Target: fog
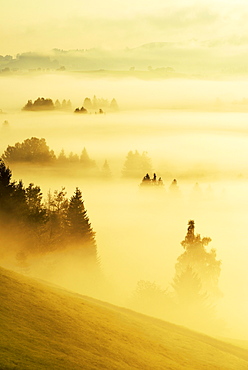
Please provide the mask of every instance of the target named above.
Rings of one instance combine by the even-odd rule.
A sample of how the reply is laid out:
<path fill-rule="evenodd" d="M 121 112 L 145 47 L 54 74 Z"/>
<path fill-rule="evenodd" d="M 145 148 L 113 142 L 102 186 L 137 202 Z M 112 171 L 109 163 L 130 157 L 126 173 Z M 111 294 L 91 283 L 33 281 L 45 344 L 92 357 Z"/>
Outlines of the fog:
<path fill-rule="evenodd" d="M 225 82 L 169 80 L 148 82 L 130 79 L 84 79 L 79 76 L 40 75 L 32 77 L 1 78 L 2 91 L 6 92 L 1 98 L 0 107 L 4 113 L 0 115 L 0 156 L 8 146 L 32 137 L 45 138 L 48 145 L 58 156 L 62 148 L 68 156 L 71 151 L 79 155 L 85 147 L 91 159 L 95 160 L 97 166 L 95 172 L 87 175 L 75 165 L 58 167 L 51 165 L 42 165 L 13 163 L 9 164 L 14 180 L 22 179 L 26 187 L 30 182 L 40 186 L 45 199 L 48 192 L 65 187 L 69 198 L 77 186 L 81 189 L 89 218 L 96 235 L 97 249 L 104 277 L 110 284 L 106 292 L 101 289 L 96 293 L 81 285 L 77 275 L 72 274 L 76 271 L 79 257 L 72 251 L 61 252 L 41 258 L 31 257 L 26 273 L 46 279 L 84 294 L 91 294 L 119 305 L 127 306 L 139 280 L 154 282 L 164 289 L 171 288 L 177 258 L 184 251 L 180 244 L 186 235 L 188 220 L 195 220 L 196 232 L 212 239 L 208 249 L 216 248 L 217 258 L 222 261 L 219 286 L 223 294 L 216 307 L 217 313 L 226 323 L 225 336 L 246 339 L 248 330 L 246 315 L 248 308 L 247 283 L 247 252 L 248 238 L 246 228 L 246 215 L 248 203 L 247 185 L 248 181 L 247 113 L 243 112 L 210 109 L 207 103 L 213 108 L 217 96 L 228 104 L 235 99 L 243 99 L 247 83 L 234 81 Z M 40 96 L 56 99 L 71 99 L 73 109 L 82 106 L 84 98 L 95 95 L 109 99 L 116 98 L 120 108 L 119 112 L 102 114 L 77 115 L 72 112 L 21 112 L 28 99 L 34 100 Z M 160 188 L 142 188 L 140 184 L 146 172 L 133 178 L 123 178 L 123 168 L 128 152 L 136 150 L 140 153 L 146 152 L 152 163 L 152 170 L 163 180 L 164 186 Z M 98 176 L 106 159 L 112 175 L 107 179 Z M 4 251 L 0 264 L 18 270 L 18 263 L 15 267 Z M 179 192 L 176 196 L 169 188 L 174 178 L 178 181 Z M 196 191 L 196 183 L 200 186 Z"/>

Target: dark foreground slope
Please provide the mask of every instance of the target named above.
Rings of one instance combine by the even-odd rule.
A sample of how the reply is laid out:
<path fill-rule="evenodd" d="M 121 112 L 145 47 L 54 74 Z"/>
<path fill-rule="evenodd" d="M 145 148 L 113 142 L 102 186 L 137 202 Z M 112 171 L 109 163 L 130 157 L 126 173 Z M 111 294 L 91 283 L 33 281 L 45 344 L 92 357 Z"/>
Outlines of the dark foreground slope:
<path fill-rule="evenodd" d="M 44 284 L 0 268 L 0 369 L 29 369 L 74 370 L 81 369 L 85 370 L 92 369 L 140 369 L 144 370 L 165 369 L 199 370 L 204 369 L 230 369 L 237 370 L 248 369 L 248 356 L 246 350 L 159 320 L 140 315 L 128 310 L 121 309 L 86 297 L 82 297 Z"/>

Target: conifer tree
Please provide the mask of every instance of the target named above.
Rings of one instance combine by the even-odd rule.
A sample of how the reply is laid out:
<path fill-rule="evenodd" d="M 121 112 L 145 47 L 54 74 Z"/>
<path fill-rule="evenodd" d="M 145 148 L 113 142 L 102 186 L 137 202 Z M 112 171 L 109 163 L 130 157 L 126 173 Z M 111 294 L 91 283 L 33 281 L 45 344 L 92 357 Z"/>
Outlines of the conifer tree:
<path fill-rule="evenodd" d="M 46 210 L 44 206 L 42 204 L 42 194 L 41 190 L 39 186 L 34 186 L 34 184 L 30 183 L 25 192 L 26 196 L 26 201 L 28 208 L 28 220 L 32 222 L 33 223 L 37 223 L 37 225 L 43 225 L 46 220 Z"/>
<path fill-rule="evenodd" d="M 86 209 L 85 209 L 81 191 L 77 187 L 74 194 L 70 199 L 67 213 L 67 223 L 69 238 L 73 243 L 77 244 L 81 244 L 90 255 L 96 255 L 96 250 L 95 233 L 94 233 L 88 218 Z"/>
<path fill-rule="evenodd" d="M 11 195 L 12 194 L 14 189 L 13 187 L 13 183 L 11 183 L 11 179 L 12 175 L 11 171 L 8 166 L 7 168 L 4 162 L 0 158 L 0 211 L 7 211 L 9 208 L 9 203 Z"/>
<path fill-rule="evenodd" d="M 202 237 L 198 234 L 195 235 L 195 224 L 193 220 L 190 220 L 188 223 L 187 233 L 184 240 L 180 243 L 185 250 L 184 253 L 179 256 L 177 261 L 176 268 L 176 274 L 180 275 L 186 270 L 191 267 L 193 273 L 197 275 L 201 282 L 203 291 L 207 292 L 208 296 L 213 300 L 221 295 L 218 286 L 218 282 L 221 269 L 221 261 L 216 259 L 216 252 L 214 248 L 207 252 L 206 248 L 211 241 L 210 237 Z"/>

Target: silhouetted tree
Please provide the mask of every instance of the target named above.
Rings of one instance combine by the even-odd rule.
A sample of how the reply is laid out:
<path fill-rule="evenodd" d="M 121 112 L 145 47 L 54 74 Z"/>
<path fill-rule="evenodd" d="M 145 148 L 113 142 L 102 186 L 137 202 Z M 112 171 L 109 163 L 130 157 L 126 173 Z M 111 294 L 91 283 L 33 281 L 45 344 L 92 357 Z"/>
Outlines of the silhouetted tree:
<path fill-rule="evenodd" d="M 48 194 L 47 201 L 47 212 L 48 218 L 47 225 L 48 239 L 48 243 L 56 248 L 54 249 L 60 248 L 66 245 L 66 235 L 67 217 L 67 213 L 69 202 L 66 196 L 66 192 L 64 187 L 59 191 L 56 189 L 52 195 L 50 191 Z"/>
<path fill-rule="evenodd" d="M 209 237 L 205 237 L 201 238 L 200 234 L 195 235 L 195 224 L 193 220 L 190 220 L 188 224 L 188 229 L 185 238 L 181 243 L 181 244 L 185 250 L 183 254 L 178 257 L 176 265 L 176 274 L 179 275 L 183 273 L 186 269 L 191 268 L 194 274 L 196 274 L 200 280 L 202 285 L 203 291 L 208 293 L 209 298 L 214 299 L 220 296 L 220 291 L 218 287 L 218 282 L 221 269 L 221 261 L 216 259 L 216 253 L 215 249 L 212 249 L 208 252 L 205 247 L 212 241 Z"/>
<path fill-rule="evenodd" d="M 13 146 L 8 146 L 3 154 L 2 159 L 8 163 L 15 162 L 50 162 L 56 159 L 55 155 L 53 151 L 49 149 L 44 138 L 39 139 L 35 137 L 30 138 L 32 139 L 27 139 L 22 143 L 17 143 Z"/>
<path fill-rule="evenodd" d="M 36 223 L 41 225 L 47 220 L 46 215 L 47 213 L 45 208 L 42 204 L 42 194 L 41 190 L 39 186 L 33 186 L 35 185 L 31 182 L 27 188 L 26 188 L 25 192 L 27 205 L 28 207 L 28 220 L 33 223 Z"/>
<path fill-rule="evenodd" d="M 11 181 L 12 173 L 8 166 L 7 168 L 6 166 L 2 159 L 0 159 L 0 212 L 7 211 L 9 210 L 10 205 L 9 203 L 12 195 L 14 191 L 14 185 Z"/>
<path fill-rule="evenodd" d="M 23 108 L 23 110 L 29 110 L 33 111 L 44 110 L 53 110 L 55 107 L 53 102 L 52 99 L 48 98 L 46 99 L 42 97 L 41 99 L 40 97 L 33 102 L 35 103 L 32 103 L 32 100 L 28 100 L 28 102 Z"/>
<path fill-rule="evenodd" d="M 17 183 L 11 181 L 12 173 L 8 166 L 7 168 L 5 164 L 0 158 L 0 213 L 4 213 L 4 217 L 17 219 L 21 222 L 23 218 L 27 216 L 27 207 L 26 203 L 25 190 L 22 181 L 20 181 Z"/>
<path fill-rule="evenodd" d="M 87 215 L 87 211 L 85 209 L 81 191 L 77 187 L 74 194 L 70 199 L 68 208 L 67 213 L 67 224 L 69 237 L 72 243 L 81 244 L 85 251 L 90 255 L 96 257 L 96 249 L 95 234 L 92 228 Z"/>
<path fill-rule="evenodd" d="M 205 248 L 211 242 L 210 238 L 202 238 L 199 234 L 195 235 L 195 224 L 193 220 L 189 220 L 188 225 L 187 234 L 181 244 L 185 250 L 183 254 L 178 257 L 175 267 L 176 271 L 172 284 L 175 303 L 174 318 L 172 319 L 181 324 L 186 325 L 198 330 L 210 331 L 218 327 L 218 330 L 223 329 L 223 324 L 215 315 L 215 309 L 213 305 L 216 299 L 221 295 L 218 286 L 218 282 L 220 271 L 220 261 L 216 260 L 216 252 L 212 249 L 209 253 Z"/>

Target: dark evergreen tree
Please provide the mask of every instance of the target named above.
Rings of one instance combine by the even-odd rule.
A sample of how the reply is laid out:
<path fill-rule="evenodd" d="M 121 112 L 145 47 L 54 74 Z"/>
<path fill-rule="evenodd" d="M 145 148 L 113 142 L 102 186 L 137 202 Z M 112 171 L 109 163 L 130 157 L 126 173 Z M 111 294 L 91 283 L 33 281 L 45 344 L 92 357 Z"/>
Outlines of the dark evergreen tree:
<path fill-rule="evenodd" d="M 72 243 L 79 244 L 83 247 L 88 254 L 96 257 L 96 249 L 95 234 L 92 228 L 87 215 L 87 212 L 84 206 L 84 202 L 82 198 L 82 192 L 77 187 L 74 194 L 70 199 L 68 208 L 67 213 L 67 225 L 69 238 Z"/>
<path fill-rule="evenodd" d="M 7 168 L 6 166 L 2 159 L 0 159 L 0 212 L 6 212 L 10 210 L 10 202 L 11 196 L 14 191 L 14 187 L 12 182 L 11 184 L 11 179 L 12 175 L 11 171 L 8 166 Z"/>
<path fill-rule="evenodd" d="M 17 219 L 21 222 L 26 217 L 28 212 L 27 207 L 24 187 L 22 181 L 19 181 L 19 183 L 11 182 L 12 173 L 10 169 L 4 163 L 0 158 L 0 213 L 5 214 L 5 218 L 10 218 Z"/>
<path fill-rule="evenodd" d="M 35 223 L 39 225 L 41 225 L 45 223 L 47 219 L 46 217 L 47 213 L 45 208 L 42 203 L 42 194 L 41 190 L 39 186 L 34 186 L 34 184 L 30 183 L 28 187 L 27 187 L 25 191 L 26 199 L 28 210 L 28 220 L 33 223 Z"/>

